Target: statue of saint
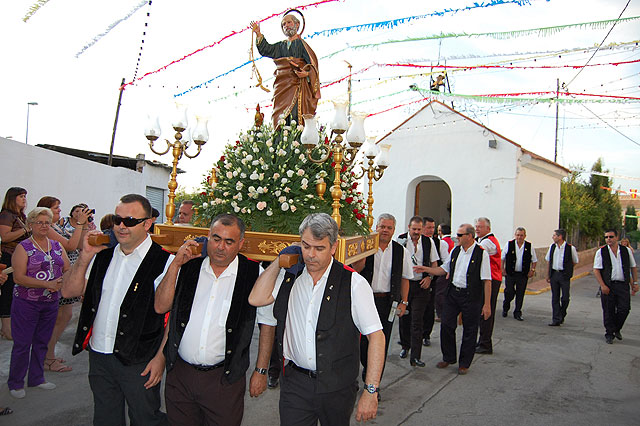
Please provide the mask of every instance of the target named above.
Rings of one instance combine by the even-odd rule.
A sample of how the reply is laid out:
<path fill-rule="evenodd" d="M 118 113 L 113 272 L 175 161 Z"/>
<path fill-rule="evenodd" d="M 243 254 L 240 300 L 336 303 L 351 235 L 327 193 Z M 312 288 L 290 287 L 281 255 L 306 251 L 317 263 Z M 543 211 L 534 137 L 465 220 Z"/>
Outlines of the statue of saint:
<path fill-rule="evenodd" d="M 256 34 L 258 52 L 263 56 L 274 59 L 276 66 L 274 87 L 272 120 L 274 128 L 278 128 L 278 120 L 282 114 L 288 122 L 292 119 L 299 123 L 304 124 L 303 115 L 308 114 L 315 115 L 318 100 L 320 96 L 320 87 L 317 57 L 308 44 L 302 40 L 299 33 L 300 20 L 289 11 L 284 16 L 281 22 L 281 28 L 287 39 L 273 44 L 268 43 L 260 31 L 260 24 L 251 21 L 251 28 Z"/>

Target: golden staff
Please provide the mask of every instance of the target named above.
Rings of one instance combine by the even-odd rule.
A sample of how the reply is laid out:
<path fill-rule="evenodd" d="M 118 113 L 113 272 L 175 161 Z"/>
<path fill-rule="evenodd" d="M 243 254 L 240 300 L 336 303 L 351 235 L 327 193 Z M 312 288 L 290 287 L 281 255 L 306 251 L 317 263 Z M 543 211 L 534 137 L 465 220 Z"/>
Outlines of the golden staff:
<path fill-rule="evenodd" d="M 254 75 L 257 78 L 258 82 L 255 87 L 259 87 L 263 90 L 267 92 L 271 92 L 269 91 L 271 90 L 263 86 L 262 82 L 262 78 L 257 68 L 255 63 L 253 50 L 254 44 L 254 34 L 255 34 L 252 30 L 251 42 L 251 46 L 249 52 L 250 59 L 252 63 L 252 79 Z"/>

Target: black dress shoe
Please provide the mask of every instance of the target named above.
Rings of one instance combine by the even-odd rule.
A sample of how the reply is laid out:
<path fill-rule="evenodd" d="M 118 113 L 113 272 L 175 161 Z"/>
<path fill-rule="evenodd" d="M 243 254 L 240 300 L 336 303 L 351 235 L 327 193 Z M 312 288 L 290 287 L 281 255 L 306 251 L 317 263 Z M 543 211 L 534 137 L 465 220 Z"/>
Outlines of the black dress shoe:
<path fill-rule="evenodd" d="M 508 316 L 508 312 L 507 310 L 503 310 L 502 313 L 502 317 L 506 317 L 505 318 Z"/>
<path fill-rule="evenodd" d="M 555 321 L 548 324 L 550 326 L 560 326 L 560 324 L 562 323 L 558 322 Z"/>
<path fill-rule="evenodd" d="M 267 383 L 268 388 L 273 389 L 278 387 L 279 382 L 279 378 L 277 377 L 273 377 L 269 376 L 268 381 L 268 385 Z"/>
<path fill-rule="evenodd" d="M 426 364 L 424 362 L 419 359 L 411 359 L 410 361 L 410 365 L 416 367 L 414 366 L 421 367 L 425 367 Z"/>
<path fill-rule="evenodd" d="M 614 334 L 615 338 L 619 339 L 617 340 L 622 340 L 622 336 L 620 332 L 621 331 L 616 331 Z"/>
<path fill-rule="evenodd" d="M 607 344 L 612 344 L 613 342 L 614 337 L 610 335 L 605 335 L 605 339 Z"/>
<path fill-rule="evenodd" d="M 520 314 L 514 314 L 514 318 L 519 321 L 523 321 L 522 315 Z"/>
<path fill-rule="evenodd" d="M 403 348 L 400 352 L 399 356 L 403 359 L 407 358 L 408 354 L 408 350 Z"/>
<path fill-rule="evenodd" d="M 492 349 L 479 346 L 477 348 L 476 346 L 475 353 L 478 354 L 492 354 Z"/>
<path fill-rule="evenodd" d="M 423 346 L 431 346 L 430 338 L 429 337 L 425 337 L 423 340 Z"/>

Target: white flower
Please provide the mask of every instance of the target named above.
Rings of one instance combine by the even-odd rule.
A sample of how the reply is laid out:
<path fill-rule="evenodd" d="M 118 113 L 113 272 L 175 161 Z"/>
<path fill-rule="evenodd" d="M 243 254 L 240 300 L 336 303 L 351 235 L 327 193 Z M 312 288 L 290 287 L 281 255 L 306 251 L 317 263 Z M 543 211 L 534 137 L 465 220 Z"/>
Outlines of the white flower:
<path fill-rule="evenodd" d="M 226 163 L 225 166 L 226 169 L 231 169 L 232 167 L 231 163 Z"/>
<path fill-rule="evenodd" d="M 309 182 L 307 178 L 303 178 L 301 181 L 301 184 L 306 186 L 307 184 L 308 186 L 308 182 Z M 302 176 L 301 174 L 298 175 Z"/>
<path fill-rule="evenodd" d="M 292 190 L 288 187 L 285 187 L 284 190 L 285 193 L 288 193 Z"/>
<path fill-rule="evenodd" d="M 280 174 L 276 172 L 276 173 L 273 174 L 273 178 L 274 180 L 280 178 Z"/>
<path fill-rule="evenodd" d="M 263 137 L 263 133 L 259 132 L 258 132 L 256 136 L 259 138 L 262 138 Z"/>
<path fill-rule="evenodd" d="M 257 180 L 259 178 L 259 174 L 258 173 L 254 171 L 249 177 L 251 180 Z"/>
<path fill-rule="evenodd" d="M 294 121 L 293 118 L 290 123 L 291 125 L 291 127 L 296 126 L 297 123 L 295 119 Z"/>
<path fill-rule="evenodd" d="M 273 214 L 272 210 L 268 209 L 270 210 L 267 210 L 266 215 L 268 216 L 272 216 Z"/>
<path fill-rule="evenodd" d="M 292 170 L 288 170 L 286 173 L 289 178 L 290 178 L 294 175 L 294 171 Z"/>
<path fill-rule="evenodd" d="M 256 166 L 260 164 L 261 163 L 257 160 L 254 160 L 250 163 L 254 166 Z"/>
<path fill-rule="evenodd" d="M 203 208 L 206 209 L 208 208 L 208 203 L 206 202 L 205 201 L 202 205 Z"/>
<path fill-rule="evenodd" d="M 286 184 L 288 181 L 288 179 L 286 178 L 282 178 L 281 181 L 282 184 Z"/>
<path fill-rule="evenodd" d="M 238 171 L 236 170 L 235 169 L 232 173 L 232 176 L 235 177 L 238 175 Z"/>
<path fill-rule="evenodd" d="M 244 185 L 243 184 L 241 181 L 238 181 L 235 186 L 236 190 L 241 190 Z"/>
<path fill-rule="evenodd" d="M 247 154 L 245 158 L 246 160 L 247 161 L 252 161 L 253 159 L 253 157 L 250 153 L 248 156 Z"/>
<path fill-rule="evenodd" d="M 257 209 L 261 211 L 265 208 L 266 208 L 267 204 L 266 202 L 262 201 L 261 201 L 256 204 Z"/>
<path fill-rule="evenodd" d="M 226 177 L 229 179 L 233 178 L 234 174 L 233 176 L 233 172 L 229 171 L 227 172 L 226 173 Z"/>
<path fill-rule="evenodd" d="M 251 192 L 256 192 L 256 188 L 254 186 L 250 186 L 246 189 L 248 189 L 248 192 L 253 193 Z"/>
<path fill-rule="evenodd" d="M 272 145 L 273 143 L 271 139 L 270 139 L 266 141 L 265 144 L 268 147 L 272 147 Z"/>
<path fill-rule="evenodd" d="M 254 153 L 259 153 L 259 149 L 257 147 L 253 147 L 252 150 Z"/>
<path fill-rule="evenodd" d="M 284 156 L 288 153 L 283 149 L 279 149 L 277 153 L 278 156 Z"/>
<path fill-rule="evenodd" d="M 229 192 L 227 191 L 226 190 L 223 194 L 224 197 L 228 197 L 229 196 Z"/>
<path fill-rule="evenodd" d="M 260 173 L 259 175 L 259 179 L 261 182 L 264 178 L 264 173 Z"/>
<path fill-rule="evenodd" d="M 276 190 L 274 193 L 275 196 L 277 197 L 281 195 L 281 191 L 280 190 Z"/>
<path fill-rule="evenodd" d="M 242 172 L 241 171 L 240 176 L 243 180 L 244 179 L 246 178 L 246 173 Z"/>
<path fill-rule="evenodd" d="M 288 130 L 285 129 L 283 132 L 283 136 L 286 136 L 284 137 L 288 136 L 289 133 Z"/>
<path fill-rule="evenodd" d="M 240 208 L 236 206 L 235 208 L 234 206 L 234 212 L 236 213 L 240 212 Z"/>
<path fill-rule="evenodd" d="M 291 205 L 290 208 L 291 212 L 295 212 L 297 208 L 293 205 Z"/>
<path fill-rule="evenodd" d="M 274 148 L 273 147 L 269 147 L 268 150 L 271 154 L 272 153 L 274 152 Z"/>
<path fill-rule="evenodd" d="M 316 208 L 316 206 L 315 205 L 311 205 L 310 208 L 311 210 L 315 210 Z"/>
<path fill-rule="evenodd" d="M 286 197 L 285 196 L 281 196 L 278 198 L 278 202 L 281 203 L 285 202 L 286 201 Z"/>
<path fill-rule="evenodd" d="M 265 171 L 269 169 L 268 165 L 264 164 L 261 166 L 262 171 L 263 170 L 265 170 Z"/>
<path fill-rule="evenodd" d="M 300 142 L 299 142 L 295 140 L 294 140 L 291 145 L 295 148 L 295 147 L 299 147 L 300 146 Z"/>
<path fill-rule="evenodd" d="M 303 161 L 305 160 L 305 156 L 304 154 L 300 154 L 299 157 L 299 159 Z"/>
<path fill-rule="evenodd" d="M 257 193 L 259 194 L 263 194 L 265 192 L 263 187 L 259 186 L 256 190 Z"/>
<path fill-rule="evenodd" d="M 289 207 L 288 203 L 285 202 L 281 204 L 281 209 L 282 211 L 286 211 L 290 208 Z"/>
<path fill-rule="evenodd" d="M 300 150 L 296 148 L 294 151 L 295 154 L 299 154 L 300 152 Z"/>
<path fill-rule="evenodd" d="M 246 212 L 246 208 L 243 207 L 241 210 L 241 211 L 244 215 Z"/>
<path fill-rule="evenodd" d="M 306 184 L 301 184 L 301 188 L 302 190 L 306 190 L 308 187 L 308 185 Z"/>
<path fill-rule="evenodd" d="M 303 176 L 305 173 L 306 172 L 302 169 L 298 169 L 297 174 L 299 176 Z"/>

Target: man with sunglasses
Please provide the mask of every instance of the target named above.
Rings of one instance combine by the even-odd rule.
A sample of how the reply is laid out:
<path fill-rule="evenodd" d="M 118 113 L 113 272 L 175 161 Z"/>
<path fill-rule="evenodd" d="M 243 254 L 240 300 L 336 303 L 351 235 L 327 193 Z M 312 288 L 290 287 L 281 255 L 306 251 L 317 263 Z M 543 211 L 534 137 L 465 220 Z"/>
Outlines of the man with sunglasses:
<path fill-rule="evenodd" d="M 546 281 L 550 283 L 552 294 L 552 322 L 547 325 L 551 326 L 559 326 L 563 323 L 566 316 L 570 297 L 570 280 L 573 275 L 574 265 L 578 264 L 579 260 L 576 248 L 565 241 L 567 232 L 563 229 L 558 229 L 554 231 L 552 238 L 554 242 L 550 247 L 544 259 L 548 262 L 548 275 Z"/>
<path fill-rule="evenodd" d="M 605 330 L 605 339 L 607 344 L 612 344 L 614 337 L 622 341 L 621 329 L 630 311 L 630 287 L 631 294 L 635 295 L 639 288 L 636 262 L 629 248 L 618 244 L 618 232 L 614 229 L 608 229 L 604 236 L 606 245 L 600 248 L 596 253 L 594 259 L 594 274 L 601 288 L 601 301 L 603 313 L 603 319 Z"/>
<path fill-rule="evenodd" d="M 481 317 L 486 320 L 491 316 L 491 272 L 489 254 L 474 240 L 475 228 L 470 224 L 462 224 L 458 229 L 457 234 L 459 245 L 453 249 L 449 258 L 438 268 L 425 268 L 428 273 L 435 275 L 442 275 L 449 274 L 450 280 L 443 308 L 440 337 L 443 360 L 437 363 L 436 368 L 445 368 L 457 362 L 456 355 L 456 331 L 458 314 L 462 313 L 463 332 L 460 350 L 458 374 L 463 375 L 467 373 L 476 352 L 475 347 L 479 321 Z"/>
<path fill-rule="evenodd" d="M 140 194 L 129 194 L 122 197 L 116 207 L 113 232 L 118 243 L 115 247 L 93 246 L 88 243 L 88 235 L 99 233 L 93 230 L 84 238 L 83 248 L 76 263 L 63 277 L 62 297 L 84 296 L 72 353 L 76 355 L 84 349 L 89 350 L 89 381 L 94 397 L 94 425 L 125 425 L 125 400 L 131 424 L 148 425 L 167 425 L 166 414 L 160 410 L 160 382 L 164 371 L 165 361 L 162 351 L 164 344 L 164 315 L 156 313 L 154 306 L 155 292 L 174 257 L 151 240 L 148 231 L 152 223 L 152 209 L 148 200 Z"/>
<path fill-rule="evenodd" d="M 413 274 L 409 281 L 409 289 L 408 306 L 409 314 L 400 317 L 400 342 L 402 347 L 400 358 L 406 358 L 410 348 L 410 366 L 424 367 L 425 363 L 421 359 L 422 345 L 423 341 L 424 315 L 429 301 L 432 276 L 427 273 L 424 268 L 429 267 L 436 267 L 439 259 L 436 245 L 431 238 L 422 235 L 424 222 L 421 216 L 415 216 L 410 219 L 408 232 L 398 237 L 398 242 L 406 247 L 413 265 Z"/>

